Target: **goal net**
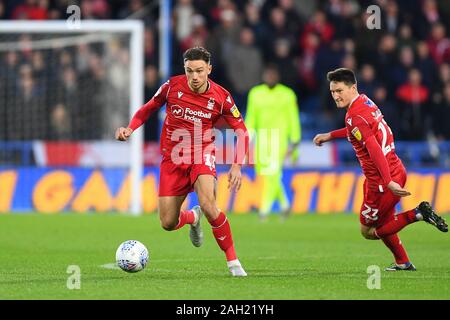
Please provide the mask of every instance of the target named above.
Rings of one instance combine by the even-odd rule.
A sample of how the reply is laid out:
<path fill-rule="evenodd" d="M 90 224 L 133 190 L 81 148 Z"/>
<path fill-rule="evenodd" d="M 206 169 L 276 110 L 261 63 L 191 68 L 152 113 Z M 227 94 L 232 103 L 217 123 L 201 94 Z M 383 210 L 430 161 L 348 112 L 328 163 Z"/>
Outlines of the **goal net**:
<path fill-rule="evenodd" d="M 141 212 L 141 195 L 140 182 L 143 170 L 142 152 L 143 144 L 142 130 L 137 131 L 128 144 L 114 141 L 114 130 L 128 123 L 130 116 L 143 104 L 143 25 L 141 21 L 82 21 L 79 29 L 72 29 L 63 21 L 33 22 L 0 22 L 0 179 L 0 187 L 9 189 L 0 196 L 0 210 L 39 210 L 38 202 L 54 201 L 60 205 L 47 205 L 48 209 L 71 210 L 72 202 L 88 178 L 83 180 L 81 176 L 99 172 L 109 189 L 111 204 L 102 209 L 131 211 L 136 214 Z M 63 184 L 63 189 L 71 189 L 70 194 L 53 190 L 49 198 L 35 199 L 37 185 L 42 182 L 42 176 L 55 170 L 64 171 L 71 176 L 70 184 Z M 113 206 L 115 197 L 125 180 L 128 187 L 127 206 Z M 12 176 L 16 178 L 11 186 L 5 182 Z M 86 210 L 98 208 L 87 205 Z M 113 170 L 104 174 L 102 170 Z M 82 168 L 87 171 L 76 171 Z M 120 174 L 114 170 L 122 170 Z"/>

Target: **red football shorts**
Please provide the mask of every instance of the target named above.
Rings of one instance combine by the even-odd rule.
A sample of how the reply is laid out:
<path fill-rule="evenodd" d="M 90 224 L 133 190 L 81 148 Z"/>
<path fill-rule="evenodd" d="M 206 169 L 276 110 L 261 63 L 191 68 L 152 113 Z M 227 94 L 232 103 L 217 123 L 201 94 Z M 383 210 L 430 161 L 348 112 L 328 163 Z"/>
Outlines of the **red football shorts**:
<path fill-rule="evenodd" d="M 163 159 L 160 166 L 159 196 L 179 196 L 186 195 L 194 190 L 194 184 L 200 174 L 211 175 L 216 177 L 216 172 L 214 163 L 208 165 L 204 163 L 200 164 L 175 164 L 169 159 Z"/>
<path fill-rule="evenodd" d="M 367 178 L 363 185 L 364 199 L 360 212 L 360 223 L 369 227 L 380 227 L 394 218 L 396 204 L 400 201 L 400 196 L 395 196 L 387 187 L 383 192 L 376 190 L 370 190 L 368 186 Z M 399 174 L 393 177 L 393 181 L 397 182 L 400 186 L 404 187 L 407 178 L 406 171 L 402 170 Z"/>

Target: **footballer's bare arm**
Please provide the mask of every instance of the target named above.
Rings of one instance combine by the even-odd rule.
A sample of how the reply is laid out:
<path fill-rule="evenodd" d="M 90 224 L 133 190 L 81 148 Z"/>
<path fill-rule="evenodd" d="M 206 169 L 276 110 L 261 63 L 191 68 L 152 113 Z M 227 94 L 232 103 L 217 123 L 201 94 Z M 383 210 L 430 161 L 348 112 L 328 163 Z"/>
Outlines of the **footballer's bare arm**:
<path fill-rule="evenodd" d="M 239 164 L 232 164 L 230 169 L 228 173 L 228 189 L 231 191 L 236 191 L 236 192 L 240 189 L 242 181 L 241 165 Z"/>
<path fill-rule="evenodd" d="M 333 140 L 332 139 L 331 133 L 320 133 L 322 134 L 318 134 L 314 137 L 313 141 L 316 146 L 322 146 L 323 143 Z"/>
<path fill-rule="evenodd" d="M 115 133 L 115 138 L 120 141 L 124 141 L 128 140 L 128 139 L 131 135 L 133 133 L 133 129 L 129 128 L 130 127 L 124 128 L 126 127 L 121 127 L 117 129 Z"/>
<path fill-rule="evenodd" d="M 393 193 L 395 195 L 401 197 L 405 197 L 411 195 L 411 193 L 405 189 L 403 188 L 397 183 L 391 180 L 387 186 Z"/>

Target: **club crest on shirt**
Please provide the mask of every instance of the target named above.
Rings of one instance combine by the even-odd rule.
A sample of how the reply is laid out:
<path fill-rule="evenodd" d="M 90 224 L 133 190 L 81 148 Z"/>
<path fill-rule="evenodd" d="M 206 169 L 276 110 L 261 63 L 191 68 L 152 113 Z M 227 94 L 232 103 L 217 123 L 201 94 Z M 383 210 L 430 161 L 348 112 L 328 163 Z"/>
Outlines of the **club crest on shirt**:
<path fill-rule="evenodd" d="M 371 113 L 374 118 L 377 119 L 382 116 L 382 114 L 380 110 L 376 110 L 376 111 Z"/>
<path fill-rule="evenodd" d="M 358 128 L 359 127 L 355 127 L 351 132 L 355 138 L 359 141 L 361 141 L 362 137 L 362 135 Z"/>
<path fill-rule="evenodd" d="M 236 105 L 233 105 L 233 106 L 230 110 L 234 117 L 237 118 L 240 116 L 240 113 Z"/>
<path fill-rule="evenodd" d="M 212 110 L 213 110 L 215 102 L 214 98 L 210 98 L 207 105 L 207 109 Z"/>
<path fill-rule="evenodd" d="M 366 105 L 372 108 L 376 107 L 375 103 L 371 100 L 369 99 L 368 99 L 363 103 Z"/>

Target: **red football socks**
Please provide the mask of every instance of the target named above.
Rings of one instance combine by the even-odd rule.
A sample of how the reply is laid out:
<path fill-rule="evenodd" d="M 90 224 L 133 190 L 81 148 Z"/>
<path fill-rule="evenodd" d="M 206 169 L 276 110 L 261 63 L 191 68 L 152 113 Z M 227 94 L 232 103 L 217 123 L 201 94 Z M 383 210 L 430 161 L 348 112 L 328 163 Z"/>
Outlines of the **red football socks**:
<path fill-rule="evenodd" d="M 195 219 L 195 216 L 193 211 L 191 210 L 180 211 L 179 220 L 177 226 L 176 225 L 175 230 L 177 230 L 184 226 L 186 224 L 190 224 L 194 223 Z"/>
<path fill-rule="evenodd" d="M 230 226 L 227 218 L 225 213 L 221 212 L 218 217 L 214 220 L 209 222 L 212 227 L 212 231 L 215 238 L 219 246 L 225 253 L 227 261 L 235 260 L 237 258 L 234 247 Z"/>
<path fill-rule="evenodd" d="M 394 256 L 397 264 L 404 264 L 410 261 L 407 254 L 397 234 L 392 234 L 380 239 L 384 242 L 384 243 L 390 250 Z"/>
<path fill-rule="evenodd" d="M 377 228 L 375 232 L 379 238 L 384 238 L 390 235 L 392 235 L 397 233 L 406 226 L 417 221 L 416 217 L 416 213 L 415 209 L 414 209 L 395 215 L 394 219 L 383 225 Z"/>

